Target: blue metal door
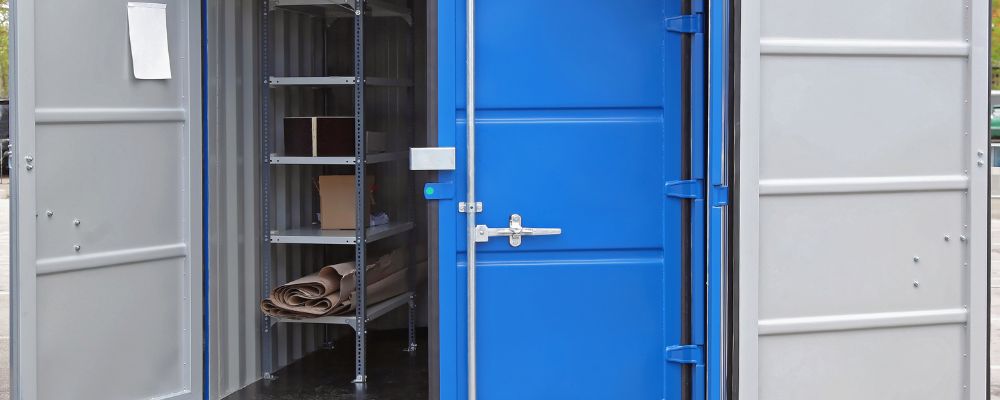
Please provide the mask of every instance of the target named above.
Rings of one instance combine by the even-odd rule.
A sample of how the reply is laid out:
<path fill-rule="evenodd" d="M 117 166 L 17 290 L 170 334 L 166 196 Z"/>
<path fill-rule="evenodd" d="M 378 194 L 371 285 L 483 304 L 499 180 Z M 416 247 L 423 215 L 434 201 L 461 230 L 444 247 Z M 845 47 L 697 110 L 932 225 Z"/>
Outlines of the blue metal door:
<path fill-rule="evenodd" d="M 665 184 L 689 178 L 691 143 L 684 124 L 687 74 L 682 73 L 682 35 L 666 30 L 664 19 L 682 14 L 681 0 L 632 0 L 625 2 L 586 0 L 478 0 L 476 7 L 476 117 L 475 166 L 476 198 L 483 210 L 475 214 L 476 223 L 491 228 L 560 228 L 560 235 L 520 237 L 519 246 L 507 237 L 495 237 L 477 245 L 477 397 L 486 399 L 679 399 L 685 392 L 684 365 L 667 361 L 666 348 L 690 341 L 691 326 L 683 308 L 689 306 L 691 277 L 684 254 L 691 226 L 685 225 L 685 201 L 665 195 Z M 466 189 L 466 5 L 464 0 L 439 1 L 439 145 L 456 147 L 459 168 L 440 177 L 456 196 L 440 201 L 440 315 L 441 399 L 460 399 L 468 396 L 466 214 L 458 211 Z"/>

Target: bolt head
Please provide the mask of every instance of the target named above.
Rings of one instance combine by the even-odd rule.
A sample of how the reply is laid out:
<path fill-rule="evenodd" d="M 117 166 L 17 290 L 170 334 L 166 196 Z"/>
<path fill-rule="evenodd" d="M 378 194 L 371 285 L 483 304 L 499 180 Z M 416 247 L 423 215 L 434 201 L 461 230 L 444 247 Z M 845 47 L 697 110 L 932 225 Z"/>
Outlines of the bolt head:
<path fill-rule="evenodd" d="M 73 246 L 74 250 L 78 252 L 81 250 L 81 246 L 78 244 L 77 244 Z"/>
<path fill-rule="evenodd" d="M 78 219 L 74 219 L 73 224 L 77 226 L 79 226 L 81 223 L 82 222 Z"/>
<path fill-rule="evenodd" d="M 48 217 L 52 217 L 54 214 L 55 213 L 51 210 L 46 210 L 46 214 Z"/>
<path fill-rule="evenodd" d="M 918 262 L 920 261 L 920 257 L 918 256 L 914 256 L 913 259 L 914 262 Z"/>
<path fill-rule="evenodd" d="M 914 280 L 913 285 L 914 288 L 918 288 L 919 286 L 919 282 Z"/>

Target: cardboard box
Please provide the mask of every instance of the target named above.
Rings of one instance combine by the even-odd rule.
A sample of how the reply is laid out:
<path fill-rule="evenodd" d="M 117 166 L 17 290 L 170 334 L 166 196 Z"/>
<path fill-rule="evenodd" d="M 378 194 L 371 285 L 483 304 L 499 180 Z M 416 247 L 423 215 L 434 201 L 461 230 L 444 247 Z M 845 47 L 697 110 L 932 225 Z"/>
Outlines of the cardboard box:
<path fill-rule="evenodd" d="M 286 117 L 284 121 L 284 140 L 285 148 L 284 155 L 302 157 L 354 157 L 354 117 Z M 379 132 L 367 132 L 367 150 L 369 154 L 382 152 L 386 151 L 386 138 L 384 134 Z"/>
<path fill-rule="evenodd" d="M 325 175 L 319 177 L 320 213 L 321 229 L 356 229 L 356 209 L 355 180 L 354 175 Z M 371 208 L 373 198 L 374 180 L 370 175 L 367 194 L 368 209 Z M 365 218 L 366 227 L 370 222 L 370 218 Z"/>

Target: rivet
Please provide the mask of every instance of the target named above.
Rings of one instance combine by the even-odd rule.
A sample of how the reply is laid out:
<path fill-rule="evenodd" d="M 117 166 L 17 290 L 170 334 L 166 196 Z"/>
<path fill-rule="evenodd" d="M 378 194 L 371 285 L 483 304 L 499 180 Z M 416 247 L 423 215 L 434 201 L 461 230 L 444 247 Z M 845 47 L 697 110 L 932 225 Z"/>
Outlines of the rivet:
<path fill-rule="evenodd" d="M 918 262 L 920 261 L 920 257 L 918 256 L 914 256 L 913 259 L 914 262 Z"/>
<path fill-rule="evenodd" d="M 54 214 L 55 213 L 51 210 L 46 210 L 46 214 L 48 217 L 52 217 Z"/>
<path fill-rule="evenodd" d="M 977 165 L 981 167 L 984 166 L 985 162 L 983 160 L 979 160 L 978 162 L 977 160 Z"/>
<path fill-rule="evenodd" d="M 984 152 L 980 150 L 980 151 L 977 152 L 978 156 L 982 157 L 985 153 Z"/>
<path fill-rule="evenodd" d="M 919 282 L 917 281 L 913 281 L 913 287 L 915 288 L 919 287 Z"/>
<path fill-rule="evenodd" d="M 74 218 L 73 223 L 75 226 L 79 226 L 81 223 L 81 221 L 79 219 L 75 219 Z"/>
<path fill-rule="evenodd" d="M 33 170 L 33 166 L 30 164 L 29 164 L 25 166 L 26 170 Z"/>
<path fill-rule="evenodd" d="M 965 241 L 967 240 L 966 236 L 962 235 L 961 237 L 960 235 L 960 240 L 964 242 Z"/>
<path fill-rule="evenodd" d="M 945 241 L 950 241 L 950 235 L 945 235 L 944 238 Z"/>
<path fill-rule="evenodd" d="M 77 244 L 76 243 L 73 247 L 75 251 L 79 252 L 81 249 L 81 245 Z"/>

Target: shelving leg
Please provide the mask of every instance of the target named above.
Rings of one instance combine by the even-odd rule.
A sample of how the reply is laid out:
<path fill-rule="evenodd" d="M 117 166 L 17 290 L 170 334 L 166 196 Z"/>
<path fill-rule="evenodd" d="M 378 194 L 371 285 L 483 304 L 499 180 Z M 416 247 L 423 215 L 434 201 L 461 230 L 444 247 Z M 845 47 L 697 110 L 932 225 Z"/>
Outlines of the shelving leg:
<path fill-rule="evenodd" d="M 416 351 L 418 346 L 416 340 L 415 324 L 416 310 L 415 294 L 411 294 L 408 303 L 408 346 L 406 351 L 411 353 Z"/>
<path fill-rule="evenodd" d="M 355 247 L 356 275 L 356 298 L 357 304 L 355 330 L 356 339 L 355 343 L 356 351 L 355 355 L 356 375 L 353 383 L 362 384 L 366 382 L 366 328 L 367 324 L 366 303 L 366 222 L 368 215 L 365 202 L 367 191 L 365 180 L 366 154 L 365 113 L 364 24 L 364 15 L 365 5 L 364 0 L 355 0 L 354 31 L 354 56 L 355 90 L 354 94 L 355 114 L 355 168 L 356 190 L 356 243 Z"/>
<path fill-rule="evenodd" d="M 261 115 L 260 133 L 262 158 L 260 204 L 262 215 L 262 231 L 261 264 L 262 275 L 261 284 L 261 298 L 266 298 L 270 293 L 271 277 L 270 211 L 270 170 L 268 166 L 268 160 L 270 152 L 270 94 L 267 82 L 270 74 L 269 23 L 270 0 L 262 0 L 260 39 L 262 96 L 260 105 Z M 271 318 L 265 314 L 261 313 L 262 344 L 260 353 L 262 376 L 266 379 L 275 379 L 273 366 Z"/>

